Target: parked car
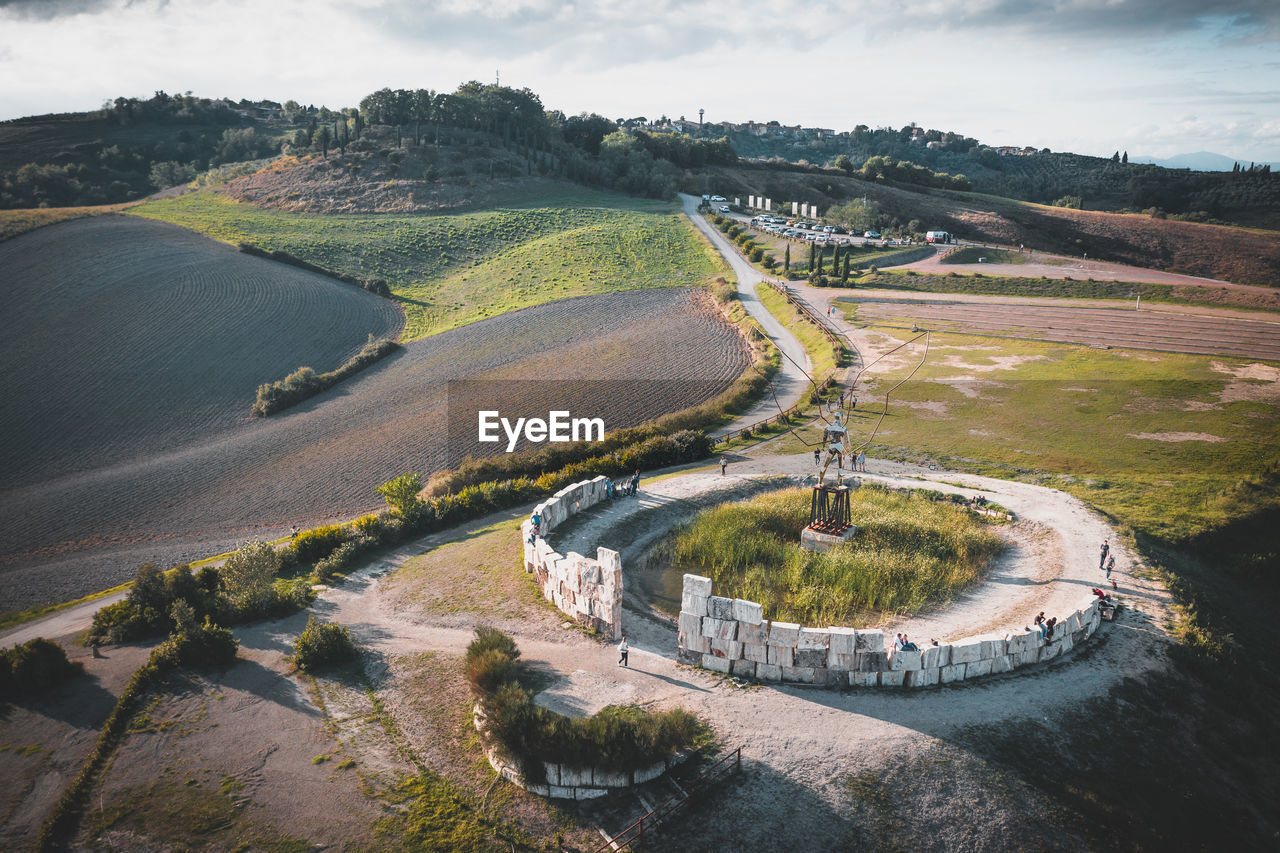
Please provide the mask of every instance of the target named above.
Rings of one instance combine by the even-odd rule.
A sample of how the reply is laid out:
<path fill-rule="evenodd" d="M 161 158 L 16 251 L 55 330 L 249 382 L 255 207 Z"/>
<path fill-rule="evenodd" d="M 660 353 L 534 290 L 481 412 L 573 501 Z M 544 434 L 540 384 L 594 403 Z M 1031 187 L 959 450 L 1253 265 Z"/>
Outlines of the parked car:
<path fill-rule="evenodd" d="M 721 205 L 719 209 L 722 213 L 727 213 L 731 212 L 729 205 Z"/>
<path fill-rule="evenodd" d="M 864 239 L 880 239 L 882 235 L 878 232 L 874 231 L 865 231 L 863 235 Z"/>
<path fill-rule="evenodd" d="M 718 195 L 713 195 L 710 200 L 715 203 L 719 203 L 727 201 L 725 197 Z"/>

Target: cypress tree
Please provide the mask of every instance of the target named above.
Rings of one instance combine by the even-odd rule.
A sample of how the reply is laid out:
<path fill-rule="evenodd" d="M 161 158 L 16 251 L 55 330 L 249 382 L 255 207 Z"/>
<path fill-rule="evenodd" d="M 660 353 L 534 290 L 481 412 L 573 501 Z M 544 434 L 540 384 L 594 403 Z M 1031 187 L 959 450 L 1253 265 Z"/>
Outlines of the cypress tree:
<path fill-rule="evenodd" d="M 790 272 L 791 260 L 790 245 L 788 244 L 785 249 L 784 264 L 784 271 Z"/>

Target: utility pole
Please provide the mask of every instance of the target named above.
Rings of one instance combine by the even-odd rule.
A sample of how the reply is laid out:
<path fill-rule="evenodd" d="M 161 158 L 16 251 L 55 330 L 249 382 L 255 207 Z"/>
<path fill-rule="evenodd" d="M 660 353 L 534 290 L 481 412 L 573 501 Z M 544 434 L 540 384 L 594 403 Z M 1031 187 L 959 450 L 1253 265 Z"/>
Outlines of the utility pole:
<path fill-rule="evenodd" d="M 699 112 L 699 127 L 701 127 L 703 123 L 703 117 L 705 110 L 701 107 L 698 112 Z"/>

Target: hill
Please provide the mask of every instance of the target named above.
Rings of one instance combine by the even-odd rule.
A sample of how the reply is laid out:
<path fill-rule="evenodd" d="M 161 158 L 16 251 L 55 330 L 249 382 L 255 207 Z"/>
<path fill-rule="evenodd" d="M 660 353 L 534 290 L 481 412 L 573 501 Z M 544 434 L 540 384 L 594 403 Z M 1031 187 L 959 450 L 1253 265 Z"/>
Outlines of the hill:
<path fill-rule="evenodd" d="M 247 417 L 258 385 L 278 379 L 304 363 L 320 371 L 334 368 L 361 348 L 368 335 L 396 337 L 403 323 L 395 304 L 323 276 L 245 255 L 181 228 L 134 217 L 102 216 L 49 226 L 0 244 L 0 268 L 6 269 L 6 309 L 0 323 L 7 354 L 0 372 L 0 393 L 7 402 L 0 414 L 0 451 L 6 489 L 166 452 L 238 426 Z"/>
<path fill-rule="evenodd" d="M 1240 283 L 1274 286 L 1280 279 L 1280 233 L 1158 218 L 1140 214 L 1118 214 L 1037 205 L 981 194 L 915 189 L 842 176 L 833 170 L 797 170 L 759 166 L 707 169 L 705 182 L 726 196 L 762 194 L 775 200 L 809 201 L 825 212 L 851 199 L 865 198 L 876 205 L 879 231 L 947 230 L 966 240 L 986 241 L 1015 246 L 1023 244 L 1050 252 L 1100 259 Z"/>
<path fill-rule="evenodd" d="M 348 381 L 275 417 L 208 424 L 203 435 L 158 453 L 145 440 L 151 431 L 124 404 L 190 387 L 197 398 L 218 364 L 198 345 L 182 361 L 156 362 L 166 381 L 154 388 L 133 383 L 117 358 L 101 354 L 119 407 L 94 420 L 72 403 L 55 413 L 75 424 L 26 441 L 43 442 L 39 456 L 12 459 L 22 465 L 23 479 L 0 486 L 0 570 L 1 610 L 74 598 L 127 580 L 142 561 L 173 564 L 234 548 L 246 538 L 353 516 L 382 505 L 376 486 L 409 470 L 432 472 L 457 464 L 472 445 L 449 441 L 449 403 L 511 411 L 542 410 L 561 401 L 576 415 L 603 416 L 609 429 L 629 426 L 709 399 L 733 383 L 749 363 L 745 342 L 696 289 L 670 288 L 588 296 L 517 311 L 417 341 Z M 3 245 L 7 249 L 72 226 L 101 224 L 98 219 L 47 228 Z M 133 453 L 117 452 L 107 464 L 94 464 L 93 446 L 132 446 Z M 252 353 L 275 345 L 272 336 L 289 334 L 281 324 L 247 344 Z M 308 337 L 330 321 L 319 315 L 293 323 Z M 463 398 L 454 400 L 451 380 L 469 379 Z M 64 455 L 85 471 L 69 475 Z M 333 284 L 362 299 L 376 299 L 353 288 Z M 83 342 L 73 334 L 62 345 L 73 350 Z M 134 227 L 174 230 L 154 223 L 135 222 Z M 214 245 L 226 260 L 242 257 Z M 221 322 L 208 335 L 232 332 Z"/>

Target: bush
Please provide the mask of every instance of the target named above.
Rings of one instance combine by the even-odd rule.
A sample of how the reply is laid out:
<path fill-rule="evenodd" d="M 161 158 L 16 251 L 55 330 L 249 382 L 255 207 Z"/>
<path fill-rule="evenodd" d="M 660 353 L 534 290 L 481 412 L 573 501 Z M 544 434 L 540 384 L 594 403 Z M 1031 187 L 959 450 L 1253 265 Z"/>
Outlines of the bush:
<path fill-rule="evenodd" d="M 65 652 L 60 645 L 42 637 L 38 637 L 0 652 L 0 694 L 8 695 L 46 690 L 70 678 L 83 674 L 84 669 L 82 663 L 69 661 Z"/>
<path fill-rule="evenodd" d="M 155 659 L 170 667 L 185 666 L 196 668 L 208 668 L 226 666 L 235 660 L 239 642 L 230 630 L 216 625 L 207 618 L 203 624 L 174 634 L 157 647 Z"/>
<path fill-rule="evenodd" d="M 310 672 L 347 663 L 355 659 L 357 651 L 347 628 L 336 623 L 321 622 L 312 615 L 303 631 L 294 643 L 294 662 L 299 668 Z"/>
<path fill-rule="evenodd" d="M 316 562 L 310 578 L 313 583 L 325 582 L 334 576 L 343 572 L 353 565 L 361 552 L 371 546 L 375 540 L 363 538 L 346 542 L 337 548 L 328 557 Z"/>
<path fill-rule="evenodd" d="M 259 386 L 252 412 L 255 416 L 266 416 L 294 405 L 331 387 L 346 378 L 362 370 L 400 348 L 395 342 L 388 340 L 377 340 L 370 335 L 367 342 L 359 352 L 335 370 L 318 375 L 311 367 L 300 367 L 283 380 Z M 384 281 L 382 288 L 387 289 Z"/>
<path fill-rule="evenodd" d="M 280 567 L 280 556 L 270 543 L 253 539 L 231 554 L 224 563 L 221 572 L 227 591 L 227 596 L 238 617 L 249 619 L 268 614 L 276 602 L 273 587 L 274 578 Z"/>
<path fill-rule="evenodd" d="M 479 629 L 466 654 L 466 673 L 487 720 L 487 733 L 520 765 L 525 776 L 534 781 L 544 778 L 544 761 L 579 767 L 596 766 L 622 772 L 650 766 L 675 751 L 692 746 L 707 732 L 705 726 L 692 714 L 682 709 L 654 713 L 632 706 L 608 706 L 595 715 L 586 719 L 565 717 L 535 704 L 527 685 L 528 669 L 518 661 L 519 651 L 509 636 L 492 629 Z"/>
<path fill-rule="evenodd" d="M 325 525 L 304 531 L 298 534 L 293 541 L 291 549 L 298 563 L 312 563 L 327 557 L 331 554 L 350 538 L 350 530 L 342 525 Z"/>

